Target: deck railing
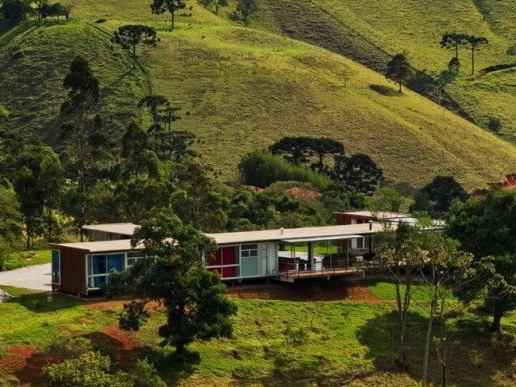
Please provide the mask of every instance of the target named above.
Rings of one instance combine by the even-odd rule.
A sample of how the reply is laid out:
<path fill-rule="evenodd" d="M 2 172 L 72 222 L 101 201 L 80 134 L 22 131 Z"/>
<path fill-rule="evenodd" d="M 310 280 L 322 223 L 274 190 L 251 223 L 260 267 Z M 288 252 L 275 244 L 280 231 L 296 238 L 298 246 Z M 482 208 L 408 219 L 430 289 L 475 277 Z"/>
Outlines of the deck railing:
<path fill-rule="evenodd" d="M 310 266 L 307 261 L 305 261 L 298 259 L 280 259 L 279 264 L 279 275 L 286 278 L 301 277 L 311 277 L 331 275 L 353 273 L 358 272 L 362 270 L 362 257 L 347 257 L 339 255 L 335 255 L 331 256 L 326 256 L 321 260 L 317 260 Z"/>

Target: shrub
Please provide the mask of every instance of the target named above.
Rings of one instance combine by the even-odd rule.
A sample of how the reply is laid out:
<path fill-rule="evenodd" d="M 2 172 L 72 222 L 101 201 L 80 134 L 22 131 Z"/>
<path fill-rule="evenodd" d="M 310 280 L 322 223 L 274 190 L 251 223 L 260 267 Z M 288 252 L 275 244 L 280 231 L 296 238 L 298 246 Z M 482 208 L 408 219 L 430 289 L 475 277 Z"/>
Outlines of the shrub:
<path fill-rule="evenodd" d="M 43 369 L 43 373 L 47 380 L 50 386 L 69 387 L 75 386 L 90 387 L 121 387 L 127 385 L 127 381 L 124 381 L 124 374 L 120 373 L 115 375 L 110 373 L 111 363 L 109 357 L 100 355 L 101 353 L 89 351 L 74 359 L 65 360 L 64 362 L 48 366 Z"/>
<path fill-rule="evenodd" d="M 277 181 L 298 181 L 311 183 L 316 188 L 320 190 L 324 190 L 330 185 L 331 181 L 329 177 L 316 172 L 307 166 L 299 165 L 295 165 L 287 161 L 280 156 L 276 156 L 266 151 L 254 151 L 244 156 L 239 166 L 240 172 L 245 184 L 264 188 Z"/>

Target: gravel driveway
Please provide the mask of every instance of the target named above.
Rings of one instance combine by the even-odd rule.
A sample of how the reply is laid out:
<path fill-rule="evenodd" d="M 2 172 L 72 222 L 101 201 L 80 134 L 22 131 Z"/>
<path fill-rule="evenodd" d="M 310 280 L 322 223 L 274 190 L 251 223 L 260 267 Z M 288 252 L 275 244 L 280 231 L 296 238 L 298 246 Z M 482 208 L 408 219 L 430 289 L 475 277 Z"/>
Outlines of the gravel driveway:
<path fill-rule="evenodd" d="M 30 289 L 34 290 L 51 291 L 51 264 L 35 265 L 8 271 L 0 272 L 0 289 L 2 285 Z"/>

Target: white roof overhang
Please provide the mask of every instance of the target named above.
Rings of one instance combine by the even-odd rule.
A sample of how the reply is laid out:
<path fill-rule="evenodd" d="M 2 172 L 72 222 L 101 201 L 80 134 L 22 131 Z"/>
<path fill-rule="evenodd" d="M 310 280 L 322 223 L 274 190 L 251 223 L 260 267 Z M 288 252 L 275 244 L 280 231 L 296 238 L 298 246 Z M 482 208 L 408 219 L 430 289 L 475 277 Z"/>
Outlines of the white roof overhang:
<path fill-rule="evenodd" d="M 345 240 L 358 238 L 362 238 L 364 236 L 356 234 L 358 235 L 343 235 L 327 236 L 315 237 L 301 238 L 297 238 L 287 239 L 281 240 L 281 242 L 290 243 L 294 243 L 313 242 L 322 241 L 341 240 Z"/>

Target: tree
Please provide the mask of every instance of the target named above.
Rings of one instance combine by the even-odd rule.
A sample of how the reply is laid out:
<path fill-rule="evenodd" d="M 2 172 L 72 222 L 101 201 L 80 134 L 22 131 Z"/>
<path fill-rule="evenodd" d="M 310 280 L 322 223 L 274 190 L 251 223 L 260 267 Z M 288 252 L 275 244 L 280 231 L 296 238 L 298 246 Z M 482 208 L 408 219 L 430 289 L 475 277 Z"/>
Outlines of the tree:
<path fill-rule="evenodd" d="M 459 61 L 459 47 L 467 45 L 467 35 L 463 34 L 455 33 L 444 33 L 442 37 L 440 44 L 441 48 L 450 49 L 455 49 L 455 54 L 454 58 L 457 64 Z"/>
<path fill-rule="evenodd" d="M 397 53 L 387 64 L 386 77 L 396 82 L 399 86 L 399 93 L 402 93 L 402 85 L 406 83 L 410 78 L 412 74 L 411 67 L 404 53 Z"/>
<path fill-rule="evenodd" d="M 222 7 L 227 7 L 229 4 L 229 0 L 199 0 L 199 3 L 205 7 L 215 7 L 215 14 L 218 14 L 219 9 Z"/>
<path fill-rule="evenodd" d="M 441 375 L 442 385 L 446 386 L 447 360 L 446 327 L 445 327 L 447 316 L 451 312 L 452 304 L 449 300 L 452 293 L 458 291 L 468 284 L 477 274 L 471 265 L 473 258 L 472 254 L 466 253 L 458 250 L 458 241 L 449 238 L 440 233 L 428 232 L 425 236 L 425 259 L 419 270 L 419 275 L 429 289 L 430 299 L 427 304 L 428 318 L 423 357 L 422 385 L 427 386 L 429 356 L 431 340 L 433 335 L 433 326 L 437 320 L 441 326 L 440 341 L 436 348 L 441 368 Z"/>
<path fill-rule="evenodd" d="M 145 306 L 151 301 L 158 301 L 166 308 L 167 322 L 159 328 L 159 333 L 163 338 L 162 345 L 170 344 L 174 346 L 179 357 L 185 359 L 187 345 L 196 339 L 205 340 L 215 337 L 230 336 L 232 332 L 232 324 L 229 317 L 236 313 L 236 306 L 224 296 L 225 289 L 216 273 L 206 271 L 202 266 L 201 257 L 212 253 L 215 247 L 214 242 L 190 225 L 186 225 L 176 216 L 161 215 L 142 222 L 141 227 L 135 231 L 131 244 L 142 246 L 148 259 L 142 261 L 126 272 L 112 274 L 106 290 L 108 296 L 120 295 L 129 293 L 139 299 L 124 305 L 124 311 L 120 319 L 120 327 L 130 330 L 138 330 L 148 316 Z"/>
<path fill-rule="evenodd" d="M 258 10 L 257 0 L 238 0 L 236 10 L 241 16 L 242 20 L 246 23 L 247 23 L 250 15 Z"/>
<path fill-rule="evenodd" d="M 21 241 L 21 236 L 23 228 L 23 217 L 20 211 L 20 205 L 15 192 L 11 184 L 4 178 L 0 183 L 0 272 L 4 266 L 4 258 L 12 251 L 17 249 Z"/>
<path fill-rule="evenodd" d="M 171 29 L 173 30 L 175 26 L 175 12 L 186 7 L 186 3 L 185 0 L 153 0 L 153 3 L 150 5 L 152 14 L 161 14 L 168 11 L 171 16 Z"/>
<path fill-rule="evenodd" d="M 285 137 L 270 146 L 269 149 L 273 154 L 282 155 L 288 160 L 294 163 L 309 163 L 315 154 L 315 161 L 311 165 L 312 168 L 320 172 L 326 171 L 330 168 L 324 163 L 324 157 L 327 155 L 343 155 L 345 150 L 343 145 L 338 141 L 328 138 L 296 137 Z"/>
<path fill-rule="evenodd" d="M 406 343 L 406 335 L 409 312 L 412 300 L 412 287 L 414 280 L 420 269 L 424 265 L 426 254 L 424 247 L 424 234 L 419 232 L 416 228 L 406 223 L 400 222 L 395 232 L 387 226 L 384 232 L 377 234 L 374 239 L 375 251 L 380 260 L 394 278 L 395 292 L 398 320 L 398 352 L 397 361 L 400 366 L 405 369 L 409 369 L 409 353 Z"/>
<path fill-rule="evenodd" d="M 79 227 L 85 224 L 89 198 L 95 182 L 98 178 L 94 167 L 101 162 L 97 159 L 87 159 L 93 148 L 98 148 L 99 144 L 94 147 L 89 146 L 92 133 L 98 134 L 102 128 L 102 121 L 97 114 L 89 123 L 87 114 L 93 110 L 99 100 L 99 80 L 94 76 L 87 60 L 81 56 L 76 56 L 70 65 L 69 71 L 63 81 L 63 86 L 68 92 L 68 96 L 61 106 L 61 116 L 70 120 L 61 125 L 61 136 L 67 146 L 63 155 L 66 160 L 65 166 L 69 175 L 78 184 L 74 187 L 75 193 L 73 201 Z M 102 146 L 109 147 L 109 143 L 105 142 Z M 98 139 L 98 135 L 94 137 Z"/>
<path fill-rule="evenodd" d="M 483 45 L 488 44 L 488 39 L 484 37 L 468 36 L 467 35 L 466 40 L 469 45 L 471 52 L 471 76 L 475 75 L 474 74 L 475 64 L 475 52 Z"/>
<path fill-rule="evenodd" d="M 493 319 L 491 330 L 495 332 L 500 332 L 501 320 L 506 312 L 516 307 L 516 238 L 513 237 L 516 233 L 516 191 L 512 190 L 490 191 L 486 197 L 473 197 L 464 202 L 457 201 L 453 203 L 447 217 L 447 234 L 460 241 L 462 249 L 474 254 L 477 266 L 487 261 L 494 270 L 483 269 L 481 278 L 471 282 L 469 287 L 458 293 L 465 302 L 471 301 L 481 293 L 485 299 L 486 305 L 490 308 Z"/>
<path fill-rule="evenodd" d="M 182 108 L 172 106 L 168 99 L 161 95 L 149 95 L 142 98 L 138 103 L 138 108 L 147 108 L 151 115 L 153 124 L 149 127 L 148 132 L 158 132 L 163 131 L 162 123 L 166 123 L 169 133 L 171 130 L 171 123 L 181 118 L 177 113 Z"/>
<path fill-rule="evenodd" d="M 0 9 L 0 15 L 6 19 L 8 23 L 15 24 L 19 23 L 27 17 L 27 14 L 32 10 L 28 2 L 20 0 L 4 0 Z"/>
<path fill-rule="evenodd" d="M 44 155 L 40 163 L 40 171 L 37 184 L 40 187 L 43 200 L 43 207 L 46 212 L 46 238 L 47 242 L 55 242 L 52 227 L 52 217 L 53 211 L 58 209 L 63 194 L 64 176 L 64 172 L 60 160 L 54 152 Z"/>
<path fill-rule="evenodd" d="M 132 56 L 136 59 L 136 45 L 141 44 L 151 45 L 155 45 L 156 39 L 156 30 L 152 27 L 141 25 L 125 25 L 118 28 L 118 31 L 115 31 L 112 40 L 114 42 L 121 45 L 124 48 L 128 49 L 132 49 Z"/>
<path fill-rule="evenodd" d="M 377 165 L 368 155 L 361 153 L 357 153 L 348 158 L 342 155 L 336 156 L 332 175 L 337 180 L 343 183 L 346 188 L 352 192 L 363 193 L 368 195 L 372 195 L 377 190 L 379 185 L 383 180 L 383 171 Z"/>
<path fill-rule="evenodd" d="M 433 180 L 421 189 L 421 193 L 417 196 L 423 195 L 428 198 L 430 206 L 429 216 L 443 217 L 449 209 L 453 200 L 457 199 L 462 201 L 467 199 L 469 196 L 462 186 L 451 176 L 436 176 Z M 427 208 L 419 207 L 415 205 L 411 207 L 411 211 L 424 211 L 429 209 Z M 419 205 L 423 205 L 422 201 Z"/>
<path fill-rule="evenodd" d="M 491 116 L 488 118 L 488 122 L 487 125 L 488 129 L 494 133 L 498 134 L 500 131 L 502 127 L 501 121 L 500 119 L 496 117 Z"/>
<path fill-rule="evenodd" d="M 171 180 L 176 182 L 174 191 L 170 199 L 172 208 L 182 221 L 195 227 L 205 232 L 222 231 L 225 227 L 228 219 L 226 212 L 229 206 L 229 202 L 225 194 L 224 189 L 209 173 L 209 170 L 204 167 L 196 160 L 190 157 L 186 157 L 178 163 L 176 163 Z"/>

